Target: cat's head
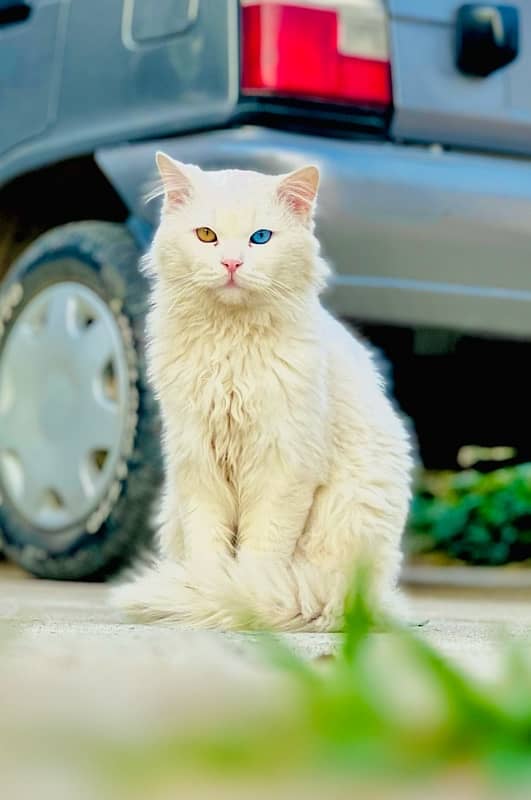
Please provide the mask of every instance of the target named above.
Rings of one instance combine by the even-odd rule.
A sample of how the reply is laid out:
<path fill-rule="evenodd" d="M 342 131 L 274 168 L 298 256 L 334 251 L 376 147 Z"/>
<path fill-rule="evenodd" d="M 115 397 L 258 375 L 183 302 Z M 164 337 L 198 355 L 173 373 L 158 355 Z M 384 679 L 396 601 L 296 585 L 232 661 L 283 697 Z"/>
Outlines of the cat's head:
<path fill-rule="evenodd" d="M 206 172 L 195 166 L 178 163 L 163 153 L 157 153 L 157 164 L 162 181 L 163 201 L 161 221 L 154 243 L 154 268 L 178 290 L 182 297 L 201 296 L 233 306 L 293 303 L 309 291 L 321 289 L 324 276 L 323 264 L 317 256 L 317 244 L 313 234 L 313 212 L 319 177 L 317 168 L 309 165 L 287 175 L 271 176 L 249 171 L 230 170 Z"/>

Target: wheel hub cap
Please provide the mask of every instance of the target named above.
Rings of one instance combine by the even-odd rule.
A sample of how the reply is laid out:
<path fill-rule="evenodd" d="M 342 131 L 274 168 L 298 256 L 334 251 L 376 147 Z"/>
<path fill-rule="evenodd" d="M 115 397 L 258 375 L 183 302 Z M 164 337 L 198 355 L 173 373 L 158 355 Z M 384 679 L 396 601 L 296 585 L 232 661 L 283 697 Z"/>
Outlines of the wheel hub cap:
<path fill-rule="evenodd" d="M 31 523 L 43 529 L 63 528 L 83 519 L 94 510 L 105 495 L 114 477 L 124 435 L 129 398 L 127 360 L 117 321 L 103 299 L 89 287 L 72 282 L 53 284 L 33 298 L 17 318 L 8 335 L 0 361 L 0 477 L 4 490 L 19 513 Z"/>

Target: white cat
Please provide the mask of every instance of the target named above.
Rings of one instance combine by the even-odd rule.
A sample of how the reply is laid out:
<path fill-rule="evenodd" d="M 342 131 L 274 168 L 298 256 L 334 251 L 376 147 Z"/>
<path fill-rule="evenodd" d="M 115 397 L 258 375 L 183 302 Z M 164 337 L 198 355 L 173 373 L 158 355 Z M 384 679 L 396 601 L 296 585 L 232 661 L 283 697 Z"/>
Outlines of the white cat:
<path fill-rule="evenodd" d="M 411 448 L 404 427 L 387 398 L 368 350 L 321 306 L 318 296 L 328 273 L 313 233 L 313 209 L 319 178 L 317 168 L 309 166 L 279 177 L 243 171 L 202 172 L 197 166 L 181 165 L 160 152 L 156 157 L 165 194 L 161 222 L 146 263 L 153 277 L 152 306 L 148 321 L 150 377 L 160 404 L 164 429 L 165 481 L 160 518 L 160 561 L 131 582 L 115 589 L 115 601 L 135 616 L 146 620 L 169 619 L 206 627 L 236 628 L 257 625 L 279 630 L 331 630 L 340 628 L 345 596 L 355 564 L 370 561 L 374 602 L 393 611 L 397 601 L 395 589 L 401 559 L 400 542 L 410 499 Z"/>

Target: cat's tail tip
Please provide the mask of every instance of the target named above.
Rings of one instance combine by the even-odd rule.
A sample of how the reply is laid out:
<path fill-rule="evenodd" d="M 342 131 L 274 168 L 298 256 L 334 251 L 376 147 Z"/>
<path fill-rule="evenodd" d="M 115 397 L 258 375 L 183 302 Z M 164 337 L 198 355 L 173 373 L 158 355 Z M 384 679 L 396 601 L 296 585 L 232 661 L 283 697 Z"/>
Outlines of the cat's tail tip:
<path fill-rule="evenodd" d="M 180 620 L 179 610 L 183 611 L 179 596 L 182 592 L 183 575 L 182 566 L 169 563 L 146 565 L 134 572 L 128 574 L 110 587 L 109 596 L 109 603 L 113 608 L 123 612 L 128 619 L 134 622 L 147 622 Z"/>

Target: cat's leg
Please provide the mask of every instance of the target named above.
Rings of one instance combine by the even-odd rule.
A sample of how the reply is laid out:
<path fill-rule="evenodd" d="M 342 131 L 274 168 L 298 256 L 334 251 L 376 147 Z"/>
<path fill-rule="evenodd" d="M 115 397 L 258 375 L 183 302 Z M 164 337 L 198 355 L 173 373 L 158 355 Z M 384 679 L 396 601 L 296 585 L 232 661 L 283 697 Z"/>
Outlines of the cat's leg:
<path fill-rule="evenodd" d="M 303 616 L 314 614 L 315 596 L 322 604 L 322 611 L 315 627 L 324 630 L 336 628 L 342 613 L 346 594 L 358 568 L 363 567 L 368 569 L 370 601 L 375 609 L 402 616 L 404 609 L 396 588 L 401 561 L 400 539 L 406 520 L 409 502 L 408 463 L 404 460 L 403 470 L 397 472 L 386 469 L 385 462 L 375 463 L 363 470 L 356 470 L 356 476 L 338 477 L 319 489 L 316 493 L 306 528 L 298 544 L 296 559 L 310 564 L 315 572 L 308 579 L 310 600 L 303 608 Z"/>
<path fill-rule="evenodd" d="M 235 604 L 230 603 L 232 596 L 231 569 L 236 563 L 233 555 L 235 523 L 235 502 L 230 492 L 214 474 L 213 481 L 207 481 L 199 469 L 180 471 L 168 470 L 159 519 L 160 558 L 157 562 L 141 566 L 133 580 L 116 587 L 113 593 L 113 602 L 137 619 L 148 620 L 164 619 L 205 627 L 236 627 L 239 619 L 239 608 L 234 611 Z"/>
<path fill-rule="evenodd" d="M 303 531 L 311 507 L 315 484 L 314 477 L 298 470 L 291 473 L 281 461 L 270 459 L 257 474 L 248 474 L 243 476 L 240 488 L 240 501 L 237 542 L 239 559 L 255 557 L 269 560 L 286 561 L 292 557 L 298 539 Z"/>
<path fill-rule="evenodd" d="M 160 500 L 160 508 L 156 518 L 156 525 L 158 533 L 158 540 L 159 550 L 162 557 L 181 562 L 184 560 L 185 551 L 184 540 L 184 533 L 181 518 L 181 511 L 176 487 L 172 487 L 171 483 L 167 482 L 162 492 Z"/>
<path fill-rule="evenodd" d="M 236 506 L 234 494 L 222 476 L 213 470 L 207 476 L 201 468 L 194 469 L 192 465 L 188 464 L 179 470 L 175 486 L 175 501 L 178 506 L 182 528 L 185 560 L 196 564 L 205 563 L 211 564 L 219 558 L 233 554 L 236 523 Z"/>
<path fill-rule="evenodd" d="M 289 472 L 284 461 L 267 459 L 259 473 L 246 472 L 239 491 L 240 504 L 238 525 L 236 579 L 238 584 L 249 587 L 247 594 L 258 623 L 278 629 L 295 629 L 302 627 L 297 577 L 291 565 L 297 542 L 304 528 L 311 506 L 315 485 L 315 475 L 299 469 Z"/>
<path fill-rule="evenodd" d="M 199 561 L 213 558 L 219 553 L 229 553 L 233 545 L 235 525 L 234 503 L 224 487 L 215 481 L 207 485 L 187 470 L 179 472 L 179 477 L 173 480 L 167 479 L 161 498 L 161 505 L 157 521 L 159 548 L 163 556 L 177 561 L 190 560 Z"/>

